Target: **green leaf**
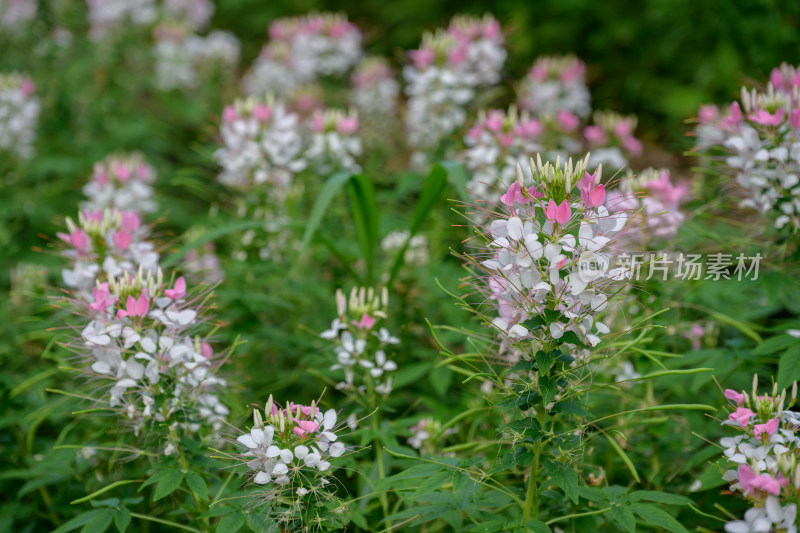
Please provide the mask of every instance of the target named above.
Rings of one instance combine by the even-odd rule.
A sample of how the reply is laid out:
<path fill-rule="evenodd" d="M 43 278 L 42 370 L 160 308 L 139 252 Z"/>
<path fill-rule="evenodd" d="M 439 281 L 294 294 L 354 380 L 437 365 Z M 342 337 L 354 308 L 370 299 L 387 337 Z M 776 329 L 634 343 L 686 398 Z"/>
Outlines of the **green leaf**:
<path fill-rule="evenodd" d="M 430 477 L 421 483 L 411 496 L 412 499 L 417 499 L 434 491 L 450 479 L 451 475 L 449 471 L 440 471 Z"/>
<path fill-rule="evenodd" d="M 675 533 L 688 533 L 687 529 L 668 513 L 653 505 L 647 504 L 635 503 L 631 505 L 631 509 L 648 524 L 654 525 Z"/>
<path fill-rule="evenodd" d="M 90 511 L 81 514 L 66 522 L 56 529 L 51 532 L 53 533 L 64 533 L 75 530 L 89 523 L 99 514 L 105 510 L 98 509 Z"/>
<path fill-rule="evenodd" d="M 544 472 L 552 477 L 553 480 L 572 501 L 577 504 L 579 500 L 578 481 L 578 476 L 574 469 L 561 463 L 555 462 L 546 462 L 544 468 Z"/>
<path fill-rule="evenodd" d="M 340 172 L 334 174 L 326 181 L 317 197 L 306 222 L 305 230 L 301 245 L 301 249 L 305 249 L 313 237 L 328 207 L 338 191 L 351 179 L 352 174 L 344 172 Z"/>
<path fill-rule="evenodd" d="M 374 259 L 374 251 L 378 243 L 378 208 L 374 188 L 368 177 L 362 174 L 357 174 L 348 183 L 351 210 L 357 235 L 363 258 L 367 266 L 367 280 L 371 283 Z"/>
<path fill-rule="evenodd" d="M 131 513 L 127 508 L 123 507 L 118 512 L 114 514 L 114 522 L 117 529 L 119 533 L 125 533 L 125 532 L 131 521 Z"/>
<path fill-rule="evenodd" d="M 208 489 L 207 485 L 205 481 L 200 475 L 195 472 L 188 472 L 186 475 L 186 480 L 188 485 L 193 492 L 203 501 L 208 501 Z"/>
<path fill-rule="evenodd" d="M 178 488 L 183 480 L 184 476 L 182 472 L 175 470 L 170 470 L 168 474 L 161 479 L 156 486 L 153 497 L 153 501 L 156 501 L 170 494 Z"/>
<path fill-rule="evenodd" d="M 447 183 L 447 173 L 441 165 L 435 164 L 426 178 L 416 207 L 409 228 L 409 239 L 417 233 L 428 216 L 436 202 L 441 198 Z M 390 281 L 394 279 L 403 263 L 408 244 L 407 240 L 395 256 L 389 277 Z"/>
<path fill-rule="evenodd" d="M 387 477 L 382 481 L 396 481 L 406 479 L 411 479 L 423 477 L 426 478 L 444 469 L 446 466 L 432 463 L 426 463 L 413 466 L 395 475 Z"/>
<path fill-rule="evenodd" d="M 551 528 L 545 523 L 538 520 L 528 520 L 523 526 L 534 533 L 552 533 Z"/>
<path fill-rule="evenodd" d="M 611 508 L 608 514 L 612 521 L 621 527 L 621 528 L 629 533 L 635 533 L 636 529 L 636 520 L 631 510 L 626 507 L 618 507 L 616 506 Z"/>
<path fill-rule="evenodd" d="M 781 334 L 769 338 L 755 348 L 752 352 L 753 355 L 767 355 L 775 353 L 798 343 L 798 340 L 787 334 Z"/>
<path fill-rule="evenodd" d="M 489 521 L 478 525 L 468 530 L 469 532 L 482 533 L 492 533 L 503 530 L 504 522 L 500 521 Z"/>
<path fill-rule="evenodd" d="M 641 490 L 630 493 L 629 498 L 630 502 L 636 502 L 643 500 L 661 503 L 671 505 L 691 505 L 694 501 L 684 496 L 663 492 L 648 490 Z"/>
<path fill-rule="evenodd" d="M 779 388 L 789 388 L 794 381 L 800 381 L 800 342 L 785 351 L 780 360 L 778 368 L 777 383 Z"/>
<path fill-rule="evenodd" d="M 217 526 L 216 531 L 218 533 L 234 533 L 240 529 L 245 523 L 245 517 L 240 513 L 236 513 L 227 515 L 221 519 Z"/>
<path fill-rule="evenodd" d="M 184 245 L 176 252 L 163 259 L 161 263 L 162 268 L 167 269 L 178 264 L 185 254 L 191 250 L 229 234 L 252 229 L 263 227 L 263 221 L 247 221 L 243 222 L 238 222 L 221 227 L 205 233 L 201 236 Z"/>
<path fill-rule="evenodd" d="M 88 522 L 84 526 L 81 531 L 81 533 L 102 533 L 108 529 L 114 517 L 114 510 L 109 508 L 103 509 Z"/>

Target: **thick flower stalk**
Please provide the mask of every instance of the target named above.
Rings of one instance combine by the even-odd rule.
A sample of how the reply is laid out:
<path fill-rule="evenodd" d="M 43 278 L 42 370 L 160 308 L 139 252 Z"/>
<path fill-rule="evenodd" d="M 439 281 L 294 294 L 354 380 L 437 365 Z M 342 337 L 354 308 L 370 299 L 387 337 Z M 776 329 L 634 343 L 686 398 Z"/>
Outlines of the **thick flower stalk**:
<path fill-rule="evenodd" d="M 597 318 L 618 291 L 615 282 L 622 272 L 608 269 L 610 252 L 616 236 L 628 222 L 626 212 L 611 214 L 605 206 L 606 194 L 599 167 L 593 175 L 586 172 L 589 156 L 576 162 L 543 163 L 539 157 L 529 165 L 533 171 L 527 181 L 518 166 L 518 180 L 510 185 L 497 204 L 477 215 L 476 230 L 480 244 L 462 257 L 478 274 L 475 280 L 475 287 L 486 295 L 485 308 L 478 307 L 477 312 L 499 335 L 499 350 L 512 355 L 516 363 L 492 379 L 506 399 L 499 404 L 507 410 L 505 436 L 531 457 L 525 500 L 520 504 L 524 520 L 539 517 L 540 494 L 547 486 L 546 473 L 572 471 L 581 452 L 584 423 L 581 417 L 570 413 L 570 406 L 585 393 L 581 378 L 591 362 L 592 350 L 611 329 Z M 508 367 L 508 361 L 500 357 L 499 364 Z M 567 441 L 558 435 L 575 435 Z"/>
<path fill-rule="evenodd" d="M 0 0 L 0 32 L 4 32 L 15 33 L 35 19 L 37 12 L 38 0 Z"/>
<path fill-rule="evenodd" d="M 313 400 L 309 406 L 288 402 L 284 408 L 276 404 L 270 396 L 262 413 L 257 407 L 253 414 L 253 425 L 250 431 L 241 431 L 233 442 L 239 452 L 228 456 L 241 464 L 249 494 L 253 497 L 250 506 L 258 508 L 266 508 L 266 512 L 286 530 L 299 531 L 313 530 L 322 518 L 331 515 L 331 509 L 339 505 L 335 490 L 335 479 L 332 464 L 349 451 L 347 446 L 338 438 L 345 423 L 339 422 L 336 410 L 330 409 L 323 413 Z"/>
<path fill-rule="evenodd" d="M 420 48 L 409 52 L 412 63 L 404 68 L 403 75 L 406 82 L 405 93 L 408 99 L 405 121 L 409 144 L 415 151 L 411 159 L 415 165 L 423 165 L 431 154 L 435 153 L 445 139 L 463 125 L 467 117 L 466 108 L 473 99 L 477 88 L 489 86 L 497 82 L 505 57 L 505 52 L 502 47 L 503 40 L 498 22 L 490 17 L 482 19 L 455 17 L 448 29 L 424 34 Z"/>
<path fill-rule="evenodd" d="M 685 215 L 679 208 L 689 195 L 689 189 L 686 183 L 673 184 L 669 169 L 648 168 L 636 174 L 630 173 L 619 182 L 619 186 L 609 192 L 606 204 L 610 212 L 624 211 L 636 214 L 632 218 L 634 222 L 627 230 L 624 239 L 634 243 L 630 247 L 637 249 L 648 249 L 644 243 L 648 240 L 666 240 L 674 237 L 685 219 Z"/>
<path fill-rule="evenodd" d="M 160 270 L 146 274 L 141 270 L 135 275 L 126 274 L 95 286 L 91 301 L 75 300 L 73 306 L 76 312 L 88 320 L 78 339 L 70 344 L 80 356 L 78 370 L 92 382 L 99 395 L 95 400 L 117 412 L 120 419 L 138 435 L 152 422 L 163 423 L 169 427 L 169 437 L 163 451 L 167 454 L 176 452 L 180 433 L 195 434 L 204 426 L 207 434 L 218 431 L 229 412 L 216 395 L 216 388 L 226 383 L 214 375 L 219 364 L 209 344 L 199 333 L 199 329 L 209 318 L 207 291 L 191 291 L 182 277 L 166 283 Z"/>
<path fill-rule="evenodd" d="M 756 375 L 750 395 L 743 391 L 726 390 L 725 395 L 730 413 L 722 423 L 737 429 L 740 434 L 734 437 L 724 437 L 720 442 L 727 460 L 727 469 L 722 477 L 730 483 L 730 490 L 746 499 L 752 506 L 745 514 L 742 520 L 729 521 L 725 526 L 726 533 L 776 532 L 796 533 L 797 504 L 800 500 L 800 437 L 796 434 L 800 428 L 800 412 L 789 410 L 796 404 L 797 382 L 793 386 L 789 396 L 785 390 L 778 393 L 777 385 L 773 385 L 772 394 L 757 395 L 758 380 Z"/>
<path fill-rule="evenodd" d="M 107 209 L 103 211 L 79 211 L 77 224 L 70 219 L 66 218 L 67 232 L 56 234 L 66 245 L 61 254 L 70 260 L 70 265 L 62 270 L 64 284 L 72 290 L 78 298 L 93 300 L 92 292 L 98 282 L 107 282 L 125 274 L 134 274 L 142 269 L 145 273 L 157 271 L 159 256 L 152 243 L 147 240 L 149 228 L 141 224 L 139 216 L 136 212 Z"/>
<path fill-rule="evenodd" d="M 358 109 L 360 114 L 368 117 L 375 116 L 377 120 L 385 120 L 385 117 L 395 115 L 397 104 L 397 100 L 399 93 L 399 85 L 395 77 L 395 73 L 386 60 L 379 57 L 368 57 L 359 62 L 351 77 L 351 86 L 350 103 Z"/>
<path fill-rule="evenodd" d="M 553 117 L 559 112 L 567 112 L 578 117 L 588 117 L 591 111 L 590 98 L 590 93 L 585 81 L 585 64 L 574 56 L 545 56 L 537 59 L 520 86 L 518 94 L 518 103 L 521 109 L 527 110 L 536 117 Z"/>
<path fill-rule="evenodd" d="M 345 171 L 353 173 L 361 172 L 361 168 L 357 160 L 362 154 L 361 140 L 358 135 L 359 129 L 359 120 L 357 112 L 353 110 L 346 112 L 334 109 L 315 110 L 310 120 L 310 136 L 305 154 L 310 168 L 316 173 L 322 175 L 329 175 L 337 171 Z"/>
<path fill-rule="evenodd" d="M 135 152 L 128 154 L 113 154 L 108 156 L 94 165 L 90 181 L 84 186 L 83 192 L 89 199 L 81 205 L 84 210 L 96 210 L 115 209 L 143 214 L 153 211 L 156 205 L 153 199 L 153 191 L 152 184 L 156 177 L 156 173 L 152 166 L 148 164 L 141 154 Z"/>
<path fill-rule="evenodd" d="M 229 32 L 215 30 L 204 36 L 187 33 L 182 26 L 160 25 L 155 31 L 156 40 L 154 50 L 157 86 L 162 90 L 183 89 L 195 89 L 204 82 L 211 82 L 216 75 L 225 79 L 232 78 L 238 63 L 240 47 L 238 39 Z"/>
<path fill-rule="evenodd" d="M 392 392 L 392 374 L 399 368 L 386 352 L 391 346 L 399 344 L 399 339 L 391 334 L 387 328 L 381 327 L 379 321 L 387 317 L 388 292 L 385 288 L 379 291 L 362 287 L 352 289 L 348 297 L 339 289 L 336 294 L 338 316 L 334 319 L 329 329 L 321 333 L 320 337 L 333 343 L 337 361 L 330 370 L 342 370 L 345 378 L 336 385 L 337 389 L 344 391 L 369 407 L 377 405 Z"/>
<path fill-rule="evenodd" d="M 516 178 L 516 167 L 521 164 L 525 164 L 529 154 L 542 150 L 540 135 L 543 129 L 541 123 L 524 112 L 518 113 L 513 105 L 508 112 L 494 109 L 480 112 L 477 121 L 468 131 L 464 139 L 466 149 L 460 154 L 460 158 L 471 173 L 471 178 L 467 185 L 468 190 L 479 198 L 494 202 L 499 198 Z"/>
<path fill-rule="evenodd" d="M 18 74 L 0 74 L 0 152 L 8 152 L 17 157 L 25 159 L 32 157 L 34 153 L 34 142 L 36 135 L 36 124 L 40 110 L 40 101 L 35 95 L 35 85 L 31 78 Z"/>
<path fill-rule="evenodd" d="M 800 79 L 795 68 L 785 64 L 773 70 L 766 92 L 759 92 L 755 89 L 742 88 L 741 104 L 735 101 L 723 115 L 716 107 L 704 106 L 698 118 L 697 148 L 708 156 L 710 165 L 726 176 L 734 178 L 743 196 L 739 206 L 756 210 L 769 217 L 776 228 L 788 228 L 795 232 L 800 228 L 800 112 Z"/>
<path fill-rule="evenodd" d="M 633 135 L 637 124 L 636 116 L 625 116 L 609 111 L 595 111 L 593 115 L 593 124 L 586 127 L 583 132 L 585 144 L 591 152 L 593 157 L 592 164 L 596 166 L 601 164 L 615 173 L 628 165 L 628 158 L 640 156 L 643 148 L 641 141 Z"/>

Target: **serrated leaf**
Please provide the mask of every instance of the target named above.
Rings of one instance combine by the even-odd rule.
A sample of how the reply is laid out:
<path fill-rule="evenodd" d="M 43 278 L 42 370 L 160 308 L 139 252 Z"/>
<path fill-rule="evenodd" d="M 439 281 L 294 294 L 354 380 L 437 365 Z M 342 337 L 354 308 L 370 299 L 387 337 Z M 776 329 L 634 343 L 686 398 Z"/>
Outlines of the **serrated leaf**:
<path fill-rule="evenodd" d="M 245 517 L 240 513 L 235 513 L 224 516 L 218 523 L 216 530 L 217 533 L 236 533 L 245 523 Z"/>
<path fill-rule="evenodd" d="M 119 533 L 125 533 L 127 528 L 131 521 L 131 516 L 130 511 L 124 507 L 114 514 L 114 522 L 117 529 Z"/>
<path fill-rule="evenodd" d="M 636 529 L 636 520 L 631 510 L 626 507 L 617 507 L 615 506 L 610 509 L 608 514 L 613 522 L 629 533 L 635 533 Z"/>
<path fill-rule="evenodd" d="M 157 484 L 154 492 L 153 501 L 156 501 L 174 492 L 180 485 L 184 479 L 184 475 L 182 472 L 174 470 L 170 470 L 168 474 L 161 479 Z"/>
<path fill-rule="evenodd" d="M 200 475 L 195 472 L 188 472 L 186 475 L 187 484 L 194 493 L 203 501 L 208 501 L 208 489 L 207 485 L 205 481 Z"/>
<path fill-rule="evenodd" d="M 646 523 L 660 527 L 674 533 L 688 533 L 687 529 L 674 518 L 666 512 L 653 505 L 638 503 L 631 504 L 631 509 Z"/>
<path fill-rule="evenodd" d="M 544 472 L 549 475 L 559 487 L 573 502 L 577 504 L 579 500 L 578 481 L 578 476 L 574 469 L 561 463 L 547 462 L 544 467 Z"/>

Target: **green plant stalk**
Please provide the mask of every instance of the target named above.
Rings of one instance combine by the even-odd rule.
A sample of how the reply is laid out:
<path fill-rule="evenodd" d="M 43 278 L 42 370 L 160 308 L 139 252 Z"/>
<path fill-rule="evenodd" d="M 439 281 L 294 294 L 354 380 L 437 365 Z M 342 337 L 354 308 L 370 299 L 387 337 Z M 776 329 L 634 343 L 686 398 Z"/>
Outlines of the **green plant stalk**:
<path fill-rule="evenodd" d="M 382 481 L 386 476 L 382 445 L 378 436 L 380 426 L 379 413 L 376 413 L 372 420 L 372 424 L 375 450 L 376 462 L 378 470 L 378 482 Z M 389 506 L 388 497 L 386 492 L 381 492 L 379 495 L 379 501 L 380 501 L 384 516 L 388 516 L 389 512 Z M 387 527 L 390 531 L 392 526 L 391 522 L 387 522 Z"/>
<path fill-rule="evenodd" d="M 544 446 L 544 440 L 538 440 L 534 446 L 534 458 L 531 464 L 529 480 L 523 514 L 525 523 L 532 518 L 538 518 L 539 503 L 538 478 L 541 470 L 540 465 L 540 459 Z M 537 410 L 537 419 L 541 427 L 543 427 L 545 412 L 545 407 L 541 406 L 541 411 Z"/>

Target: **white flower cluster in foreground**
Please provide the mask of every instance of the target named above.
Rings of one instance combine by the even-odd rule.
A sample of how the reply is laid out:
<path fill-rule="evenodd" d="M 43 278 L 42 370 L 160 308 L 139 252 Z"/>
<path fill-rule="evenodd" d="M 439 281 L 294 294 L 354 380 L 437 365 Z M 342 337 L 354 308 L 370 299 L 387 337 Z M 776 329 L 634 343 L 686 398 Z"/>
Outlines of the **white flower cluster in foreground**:
<path fill-rule="evenodd" d="M 156 177 L 155 171 L 140 153 L 135 152 L 128 154 L 112 154 L 95 164 L 89 181 L 82 190 L 89 199 L 81 205 L 84 210 L 95 210 L 116 209 L 143 214 L 153 211 L 156 206 L 154 201 L 152 183 Z"/>
<path fill-rule="evenodd" d="M 310 513 L 310 509 L 333 498 L 335 489 L 332 464 L 349 450 L 337 435 L 344 424 L 339 422 L 337 412 L 333 409 L 322 412 L 314 401 L 309 406 L 289 403 L 284 407 L 278 406 L 270 395 L 263 414 L 257 408 L 254 412 L 254 423 L 250 431 L 242 432 L 234 442 L 240 453 L 230 454 L 230 458 L 242 464 L 258 504 L 267 506 L 280 523 L 289 524 L 302 519 Z"/>
<path fill-rule="evenodd" d="M 503 36 L 496 20 L 488 16 L 482 19 L 463 17 L 454 18 L 448 29 L 424 34 L 420 48 L 409 53 L 413 63 L 404 68 L 403 73 L 406 83 L 405 92 L 408 99 L 407 111 L 405 119 L 409 145 L 417 151 L 414 156 L 414 163 L 423 164 L 429 153 L 438 149 L 441 142 L 465 122 L 467 105 L 473 100 L 477 88 L 490 86 L 498 81 L 506 55 L 503 45 Z"/>
<path fill-rule="evenodd" d="M 800 229 L 800 104 L 800 79 L 797 68 L 784 64 L 772 71 L 766 93 L 743 87 L 741 101 L 732 103 L 724 115 L 712 106 L 701 107 L 697 132 L 697 147 L 715 159 L 724 174 L 734 178 L 746 196 L 739 205 L 770 215 L 776 228 L 788 227 L 793 231 Z"/>
<path fill-rule="evenodd" d="M 214 432 L 220 429 L 229 411 L 216 396 L 216 388 L 226 383 L 214 375 L 217 367 L 211 347 L 205 339 L 196 335 L 198 327 L 209 318 L 205 292 L 188 292 L 184 278 L 180 277 L 171 284 L 164 282 L 161 271 L 144 275 L 141 270 L 136 276 L 125 274 L 106 283 L 98 283 L 93 291 L 93 301 L 87 303 L 73 302 L 77 309 L 88 315 L 89 321 L 80 334 L 82 346 L 78 351 L 85 361 L 82 371 L 95 382 L 103 383 L 104 397 L 97 400 L 117 410 L 138 435 L 150 420 L 175 424 L 170 429 L 171 439 L 164 451 L 168 454 L 176 451 L 178 429 L 195 434 L 204 424 Z"/>
<path fill-rule="evenodd" d="M 362 53 L 361 45 L 362 37 L 361 32 L 343 16 L 329 13 L 322 13 L 299 17 L 279 19 L 271 24 L 269 30 L 270 42 L 266 44 L 243 81 L 243 87 L 246 93 L 253 96 L 271 92 L 286 97 L 291 90 L 324 76 L 342 76 L 360 60 Z"/>
<path fill-rule="evenodd" d="M 9 152 L 20 158 L 31 158 L 34 152 L 33 145 L 36 134 L 36 124 L 40 110 L 40 101 L 35 95 L 35 86 L 31 78 L 17 74 L 0 74 L 0 152 L 5 151 Z"/>
<path fill-rule="evenodd" d="M 237 38 L 230 32 L 215 30 L 204 36 L 188 34 L 179 27 L 160 26 L 156 32 L 157 39 L 154 50 L 156 62 L 156 75 L 158 87 L 163 90 L 197 88 L 201 83 L 213 81 L 216 74 L 225 79 L 232 78 L 239 60 L 240 44 Z"/>
<path fill-rule="evenodd" d="M 614 279 L 620 279 L 624 273 L 608 270 L 610 245 L 616 233 L 622 230 L 627 220 L 625 212 L 611 214 L 605 206 L 605 189 L 599 182 L 600 170 L 593 175 L 585 172 L 588 157 L 573 166 L 571 160 L 563 165 L 531 161 L 533 183 L 525 184 L 520 168 L 518 180 L 512 184 L 491 213 L 485 245 L 465 258 L 483 271 L 490 298 L 496 302 L 497 317 L 493 323 L 503 336 L 519 340 L 529 338 L 544 346 L 565 336 L 565 342 L 597 345 L 610 328 L 595 319 L 594 315 L 606 309 L 611 291 L 608 284 Z"/>
<path fill-rule="evenodd" d="M 734 437 L 724 437 L 720 442 L 730 469 L 723 474 L 724 479 L 729 482 L 731 491 L 742 496 L 752 504 L 742 519 L 729 522 L 724 526 L 727 533 L 751 533 L 779 531 L 786 533 L 796 533 L 797 501 L 800 490 L 800 466 L 797 461 L 800 450 L 800 437 L 796 434 L 800 428 L 800 413 L 787 409 L 796 403 L 797 383 L 793 385 L 790 398 L 785 390 L 778 394 L 777 385 L 773 386 L 772 394 L 758 396 L 757 391 L 757 375 L 753 383 L 752 394 L 726 389 L 725 394 L 732 412 L 723 423 L 740 430 L 741 434 Z"/>
<path fill-rule="evenodd" d="M 384 327 L 378 327 L 379 321 L 386 318 L 386 309 L 388 305 L 388 292 L 385 288 L 379 291 L 362 287 L 353 288 L 348 298 L 340 289 L 336 295 L 338 317 L 333 320 L 330 329 L 321 333 L 320 337 L 333 342 L 337 363 L 330 368 L 334 370 L 343 370 L 345 379 L 337 384 L 337 389 L 361 396 L 365 395 L 382 397 L 390 395 L 392 389 L 392 380 L 391 373 L 398 369 L 397 364 L 389 358 L 386 352 L 391 345 L 399 344 L 399 339 L 395 337 Z"/>

